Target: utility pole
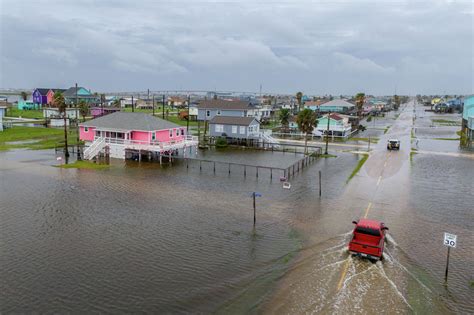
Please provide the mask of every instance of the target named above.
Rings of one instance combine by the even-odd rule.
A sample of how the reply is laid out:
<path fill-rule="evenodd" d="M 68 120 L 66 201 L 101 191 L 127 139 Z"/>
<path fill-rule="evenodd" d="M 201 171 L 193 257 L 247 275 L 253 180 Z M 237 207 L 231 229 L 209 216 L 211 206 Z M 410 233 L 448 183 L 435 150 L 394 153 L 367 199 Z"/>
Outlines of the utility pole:
<path fill-rule="evenodd" d="M 80 151 L 79 146 L 80 137 L 79 136 L 80 132 L 79 127 L 79 119 L 78 100 L 78 86 L 76 82 L 75 87 L 75 97 L 76 115 L 77 133 L 77 148 L 76 146 L 77 152 L 77 160 L 80 161 L 81 159 Z"/>
<path fill-rule="evenodd" d="M 153 116 L 155 116 L 155 103 L 154 94 L 152 97 L 152 102 Z"/>
<path fill-rule="evenodd" d="M 162 119 L 165 119 L 165 96 L 163 93 L 163 99 L 162 114 Z"/>
<path fill-rule="evenodd" d="M 189 131 L 189 127 L 190 113 L 190 96 L 188 93 L 188 97 L 187 112 L 188 112 L 187 119 L 187 135 Z"/>
<path fill-rule="evenodd" d="M 134 100 L 133 93 L 131 98 L 132 104 L 132 112 L 134 112 Z"/>
<path fill-rule="evenodd" d="M 326 140 L 325 155 L 328 155 L 328 149 L 329 135 L 330 119 L 331 112 L 329 112 L 327 118 L 328 122 L 327 125 Z"/>

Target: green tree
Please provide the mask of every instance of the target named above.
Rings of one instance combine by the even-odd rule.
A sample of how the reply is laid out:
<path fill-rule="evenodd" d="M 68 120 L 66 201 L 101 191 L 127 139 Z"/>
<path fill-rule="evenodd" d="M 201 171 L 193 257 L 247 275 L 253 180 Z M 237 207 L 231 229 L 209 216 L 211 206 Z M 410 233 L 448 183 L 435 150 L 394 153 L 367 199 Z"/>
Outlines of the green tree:
<path fill-rule="evenodd" d="M 87 115 L 89 111 L 89 107 L 85 101 L 83 100 L 82 99 L 79 103 L 79 109 L 80 113 L 83 118 L 83 122 L 85 122 L 85 118 Z"/>
<path fill-rule="evenodd" d="M 360 123 L 360 121 L 362 113 L 363 106 L 365 102 L 365 93 L 357 93 L 355 97 L 357 111 L 358 121 L 358 126 Z"/>
<path fill-rule="evenodd" d="M 299 107 L 299 111 L 303 110 L 302 109 L 302 100 L 303 94 L 302 92 L 298 92 L 296 93 L 296 97 Z"/>
<path fill-rule="evenodd" d="M 317 120 L 315 112 L 308 108 L 298 113 L 297 119 L 297 123 L 299 128 L 301 132 L 305 133 L 305 147 L 304 151 L 306 155 L 308 153 L 307 146 L 307 142 L 308 134 L 312 133 L 316 124 L 317 124 Z"/>
<path fill-rule="evenodd" d="M 55 92 L 54 96 L 53 97 L 53 102 L 54 106 L 58 108 L 59 112 L 63 115 L 64 123 L 64 128 L 65 146 L 64 150 L 65 154 L 65 157 L 68 158 L 69 156 L 68 147 L 67 126 L 67 122 L 66 124 L 67 118 L 67 107 L 63 94 L 60 92 Z"/>
<path fill-rule="evenodd" d="M 286 108 L 281 108 L 279 112 L 279 118 L 281 125 L 285 128 L 283 129 L 288 130 L 289 124 L 290 114 L 290 110 Z"/>
<path fill-rule="evenodd" d="M 28 94 L 24 91 L 22 91 L 21 93 L 21 97 L 25 102 L 27 100 Z"/>

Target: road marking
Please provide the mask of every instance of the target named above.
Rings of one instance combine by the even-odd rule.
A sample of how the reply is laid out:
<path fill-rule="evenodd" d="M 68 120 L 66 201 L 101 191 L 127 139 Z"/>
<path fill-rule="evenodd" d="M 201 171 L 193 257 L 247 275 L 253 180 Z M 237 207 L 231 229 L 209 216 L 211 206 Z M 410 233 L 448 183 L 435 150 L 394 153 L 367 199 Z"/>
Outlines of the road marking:
<path fill-rule="evenodd" d="M 366 207 L 364 218 L 367 218 L 369 211 L 372 205 L 372 204 L 370 201 L 367 208 Z"/>
<path fill-rule="evenodd" d="M 344 281 L 343 281 L 347 273 L 349 265 L 350 259 L 350 255 L 347 259 L 345 264 L 343 268 L 343 271 L 339 280 L 337 288 L 337 291 L 339 291 L 342 287 Z"/>
<path fill-rule="evenodd" d="M 382 178 L 382 176 L 379 176 L 377 183 L 377 187 L 380 183 Z"/>

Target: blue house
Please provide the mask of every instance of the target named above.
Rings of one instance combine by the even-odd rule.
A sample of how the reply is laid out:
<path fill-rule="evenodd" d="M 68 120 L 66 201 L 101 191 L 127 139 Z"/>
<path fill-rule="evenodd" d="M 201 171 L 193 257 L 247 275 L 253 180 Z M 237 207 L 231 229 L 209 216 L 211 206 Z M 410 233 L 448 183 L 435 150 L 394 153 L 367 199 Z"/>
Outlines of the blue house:
<path fill-rule="evenodd" d="M 244 117 L 247 117 L 252 110 L 254 109 L 250 106 L 248 101 L 232 100 L 228 100 L 215 99 L 211 100 L 205 100 L 200 102 L 197 107 L 198 109 L 198 115 L 197 119 L 203 121 L 210 121 L 216 116 Z"/>
<path fill-rule="evenodd" d="M 253 117 L 224 116 L 215 116 L 210 120 L 209 125 L 209 132 L 210 136 L 215 137 L 223 137 L 231 139 L 241 139 L 260 138 L 260 125 L 258 121 Z"/>

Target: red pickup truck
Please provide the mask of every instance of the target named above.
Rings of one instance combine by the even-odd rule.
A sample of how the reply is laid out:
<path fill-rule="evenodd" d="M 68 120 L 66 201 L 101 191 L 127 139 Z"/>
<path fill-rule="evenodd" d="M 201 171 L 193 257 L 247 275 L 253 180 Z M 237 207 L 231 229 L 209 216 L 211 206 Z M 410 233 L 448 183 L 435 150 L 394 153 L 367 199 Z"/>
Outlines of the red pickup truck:
<path fill-rule="evenodd" d="M 373 260 L 378 260 L 382 259 L 385 240 L 385 233 L 388 228 L 381 222 L 375 220 L 361 219 L 358 221 L 352 221 L 356 225 L 353 232 L 353 236 L 349 244 L 349 252 L 354 255 L 367 258 Z"/>

